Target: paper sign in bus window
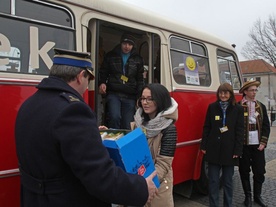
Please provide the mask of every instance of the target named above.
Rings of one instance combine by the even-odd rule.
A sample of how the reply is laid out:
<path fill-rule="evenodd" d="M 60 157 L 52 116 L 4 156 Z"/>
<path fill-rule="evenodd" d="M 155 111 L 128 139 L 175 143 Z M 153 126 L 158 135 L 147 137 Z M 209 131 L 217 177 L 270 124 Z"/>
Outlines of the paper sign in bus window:
<path fill-rule="evenodd" d="M 193 57 L 184 55 L 184 65 L 185 71 L 186 83 L 196 85 L 200 85 L 199 78 L 198 67 L 196 62 L 194 58 Z"/>

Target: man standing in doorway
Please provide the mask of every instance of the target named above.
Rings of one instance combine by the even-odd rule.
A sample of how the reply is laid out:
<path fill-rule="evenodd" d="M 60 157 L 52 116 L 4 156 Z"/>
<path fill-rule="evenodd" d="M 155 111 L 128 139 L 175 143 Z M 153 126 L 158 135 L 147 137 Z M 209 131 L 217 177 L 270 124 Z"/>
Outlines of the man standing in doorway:
<path fill-rule="evenodd" d="M 99 72 L 99 94 L 106 94 L 107 114 L 108 112 L 107 119 L 108 117 L 107 125 L 109 128 L 124 129 L 130 129 L 130 124 L 133 120 L 134 115 L 135 111 L 136 101 L 141 91 L 144 84 L 143 74 L 144 70 L 143 60 L 141 56 L 139 56 L 135 49 L 135 37 L 128 33 L 122 35 L 120 43 L 113 50 L 106 54 L 104 61 Z"/>
<path fill-rule="evenodd" d="M 262 189 L 262 185 L 265 179 L 265 155 L 264 150 L 267 145 L 268 140 L 270 132 L 270 126 L 266 108 L 260 101 L 256 100 L 256 94 L 258 90 L 260 83 L 259 81 L 246 81 L 240 91 L 238 92 L 243 93 L 243 98 L 240 103 L 244 109 L 244 140 L 243 153 L 241 159 L 240 157 L 239 170 L 240 176 L 245 196 L 244 205 L 250 207 L 252 206 L 251 196 L 250 173 L 252 168 L 253 176 L 254 201 L 258 204 L 263 207 L 267 206 L 261 196 Z"/>

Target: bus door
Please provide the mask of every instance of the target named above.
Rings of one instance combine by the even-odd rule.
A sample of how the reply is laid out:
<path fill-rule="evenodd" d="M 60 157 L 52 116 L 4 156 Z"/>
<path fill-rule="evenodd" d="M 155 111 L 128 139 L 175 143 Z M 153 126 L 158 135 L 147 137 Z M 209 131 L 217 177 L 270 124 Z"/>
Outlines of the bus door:
<path fill-rule="evenodd" d="M 92 61 L 96 63 L 94 64 L 96 77 L 94 81 L 89 85 L 89 103 L 91 107 L 96 111 L 99 125 L 105 125 L 107 117 L 105 99 L 105 95 L 98 94 L 98 82 L 99 72 L 102 63 L 106 54 L 112 50 L 119 44 L 122 34 L 126 32 L 130 33 L 134 36 L 136 40 L 135 44 L 135 48 L 140 56 L 143 58 L 144 64 L 144 83 L 157 82 L 158 77 L 160 77 L 159 70 L 155 70 L 160 64 L 160 60 L 158 58 L 160 51 L 160 39 L 159 35 L 144 30 L 136 29 L 140 27 L 129 27 L 122 25 L 124 21 L 123 20 L 119 20 L 115 23 L 107 18 L 99 19 L 93 18 L 89 20 L 87 31 L 88 35 L 87 36 L 87 46 L 88 50 L 92 55 Z"/>

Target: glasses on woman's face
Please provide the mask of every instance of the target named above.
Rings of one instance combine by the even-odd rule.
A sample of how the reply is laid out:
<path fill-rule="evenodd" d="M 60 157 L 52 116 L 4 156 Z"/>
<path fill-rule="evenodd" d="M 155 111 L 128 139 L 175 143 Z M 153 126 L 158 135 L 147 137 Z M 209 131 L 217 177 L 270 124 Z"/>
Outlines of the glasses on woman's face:
<path fill-rule="evenodd" d="M 219 95 L 225 95 L 223 96 L 230 95 L 230 92 L 228 91 L 221 91 L 220 90 Z"/>
<path fill-rule="evenodd" d="M 251 90 L 246 90 L 249 92 L 258 92 L 258 89 L 249 89 Z"/>
<path fill-rule="evenodd" d="M 146 102 L 147 103 L 151 103 L 155 100 L 153 99 L 148 97 L 148 98 L 141 97 L 139 100 L 142 104 L 145 100 Z"/>

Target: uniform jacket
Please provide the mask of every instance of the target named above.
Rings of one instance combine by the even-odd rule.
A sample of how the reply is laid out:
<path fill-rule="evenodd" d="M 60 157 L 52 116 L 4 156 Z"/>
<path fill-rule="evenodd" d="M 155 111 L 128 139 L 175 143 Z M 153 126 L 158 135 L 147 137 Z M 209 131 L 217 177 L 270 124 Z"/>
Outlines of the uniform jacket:
<path fill-rule="evenodd" d="M 99 72 L 99 86 L 103 83 L 107 84 L 107 93 L 115 93 L 124 94 L 131 98 L 136 99 L 141 91 L 144 84 L 143 75 L 144 70 L 143 61 L 141 57 L 136 53 L 135 49 L 132 50 L 130 55 L 126 64 L 126 69 L 124 74 L 123 69 L 123 61 L 121 55 L 121 45 L 117 45 L 111 52 L 107 53 L 103 63 Z M 123 74 L 129 79 L 124 82 L 121 78 Z"/>
<path fill-rule="evenodd" d="M 238 165 L 238 158 L 233 159 L 233 155 L 241 155 L 243 146 L 243 131 L 244 127 L 243 122 L 243 108 L 237 104 L 234 106 L 230 104 L 227 108 L 226 113 L 226 126 L 228 127 L 228 131 L 221 133 L 220 129 L 223 125 L 223 112 L 218 101 L 217 101 L 209 105 L 206 116 L 204 125 L 201 145 L 201 149 L 206 151 L 205 157 L 207 162 L 220 165 Z"/>
<path fill-rule="evenodd" d="M 270 126 L 269 119 L 267 113 L 267 111 L 265 105 L 258 101 L 256 101 L 255 107 L 255 111 L 259 114 L 256 119 L 256 123 L 257 129 L 258 130 L 259 142 L 265 145 L 266 146 L 267 144 L 270 132 Z M 249 141 L 248 139 L 249 135 L 249 113 L 247 105 L 245 101 L 243 104 L 240 102 L 244 109 L 244 127 L 245 125 L 244 132 L 244 144 L 247 145 L 248 145 Z"/>
<path fill-rule="evenodd" d="M 115 166 L 102 142 L 97 125 L 95 114 L 88 106 L 77 92 L 61 79 L 54 77 L 50 77 L 42 80 L 38 87 L 38 91 L 26 101 L 22 105 L 18 113 L 15 130 L 17 153 L 22 174 L 21 179 L 21 207 L 94 207 L 112 206 L 109 203 L 124 203 L 130 205 L 144 205 L 148 197 L 148 191 L 146 182 L 143 177 L 136 175 L 130 175 L 123 172 L 122 169 Z"/>

